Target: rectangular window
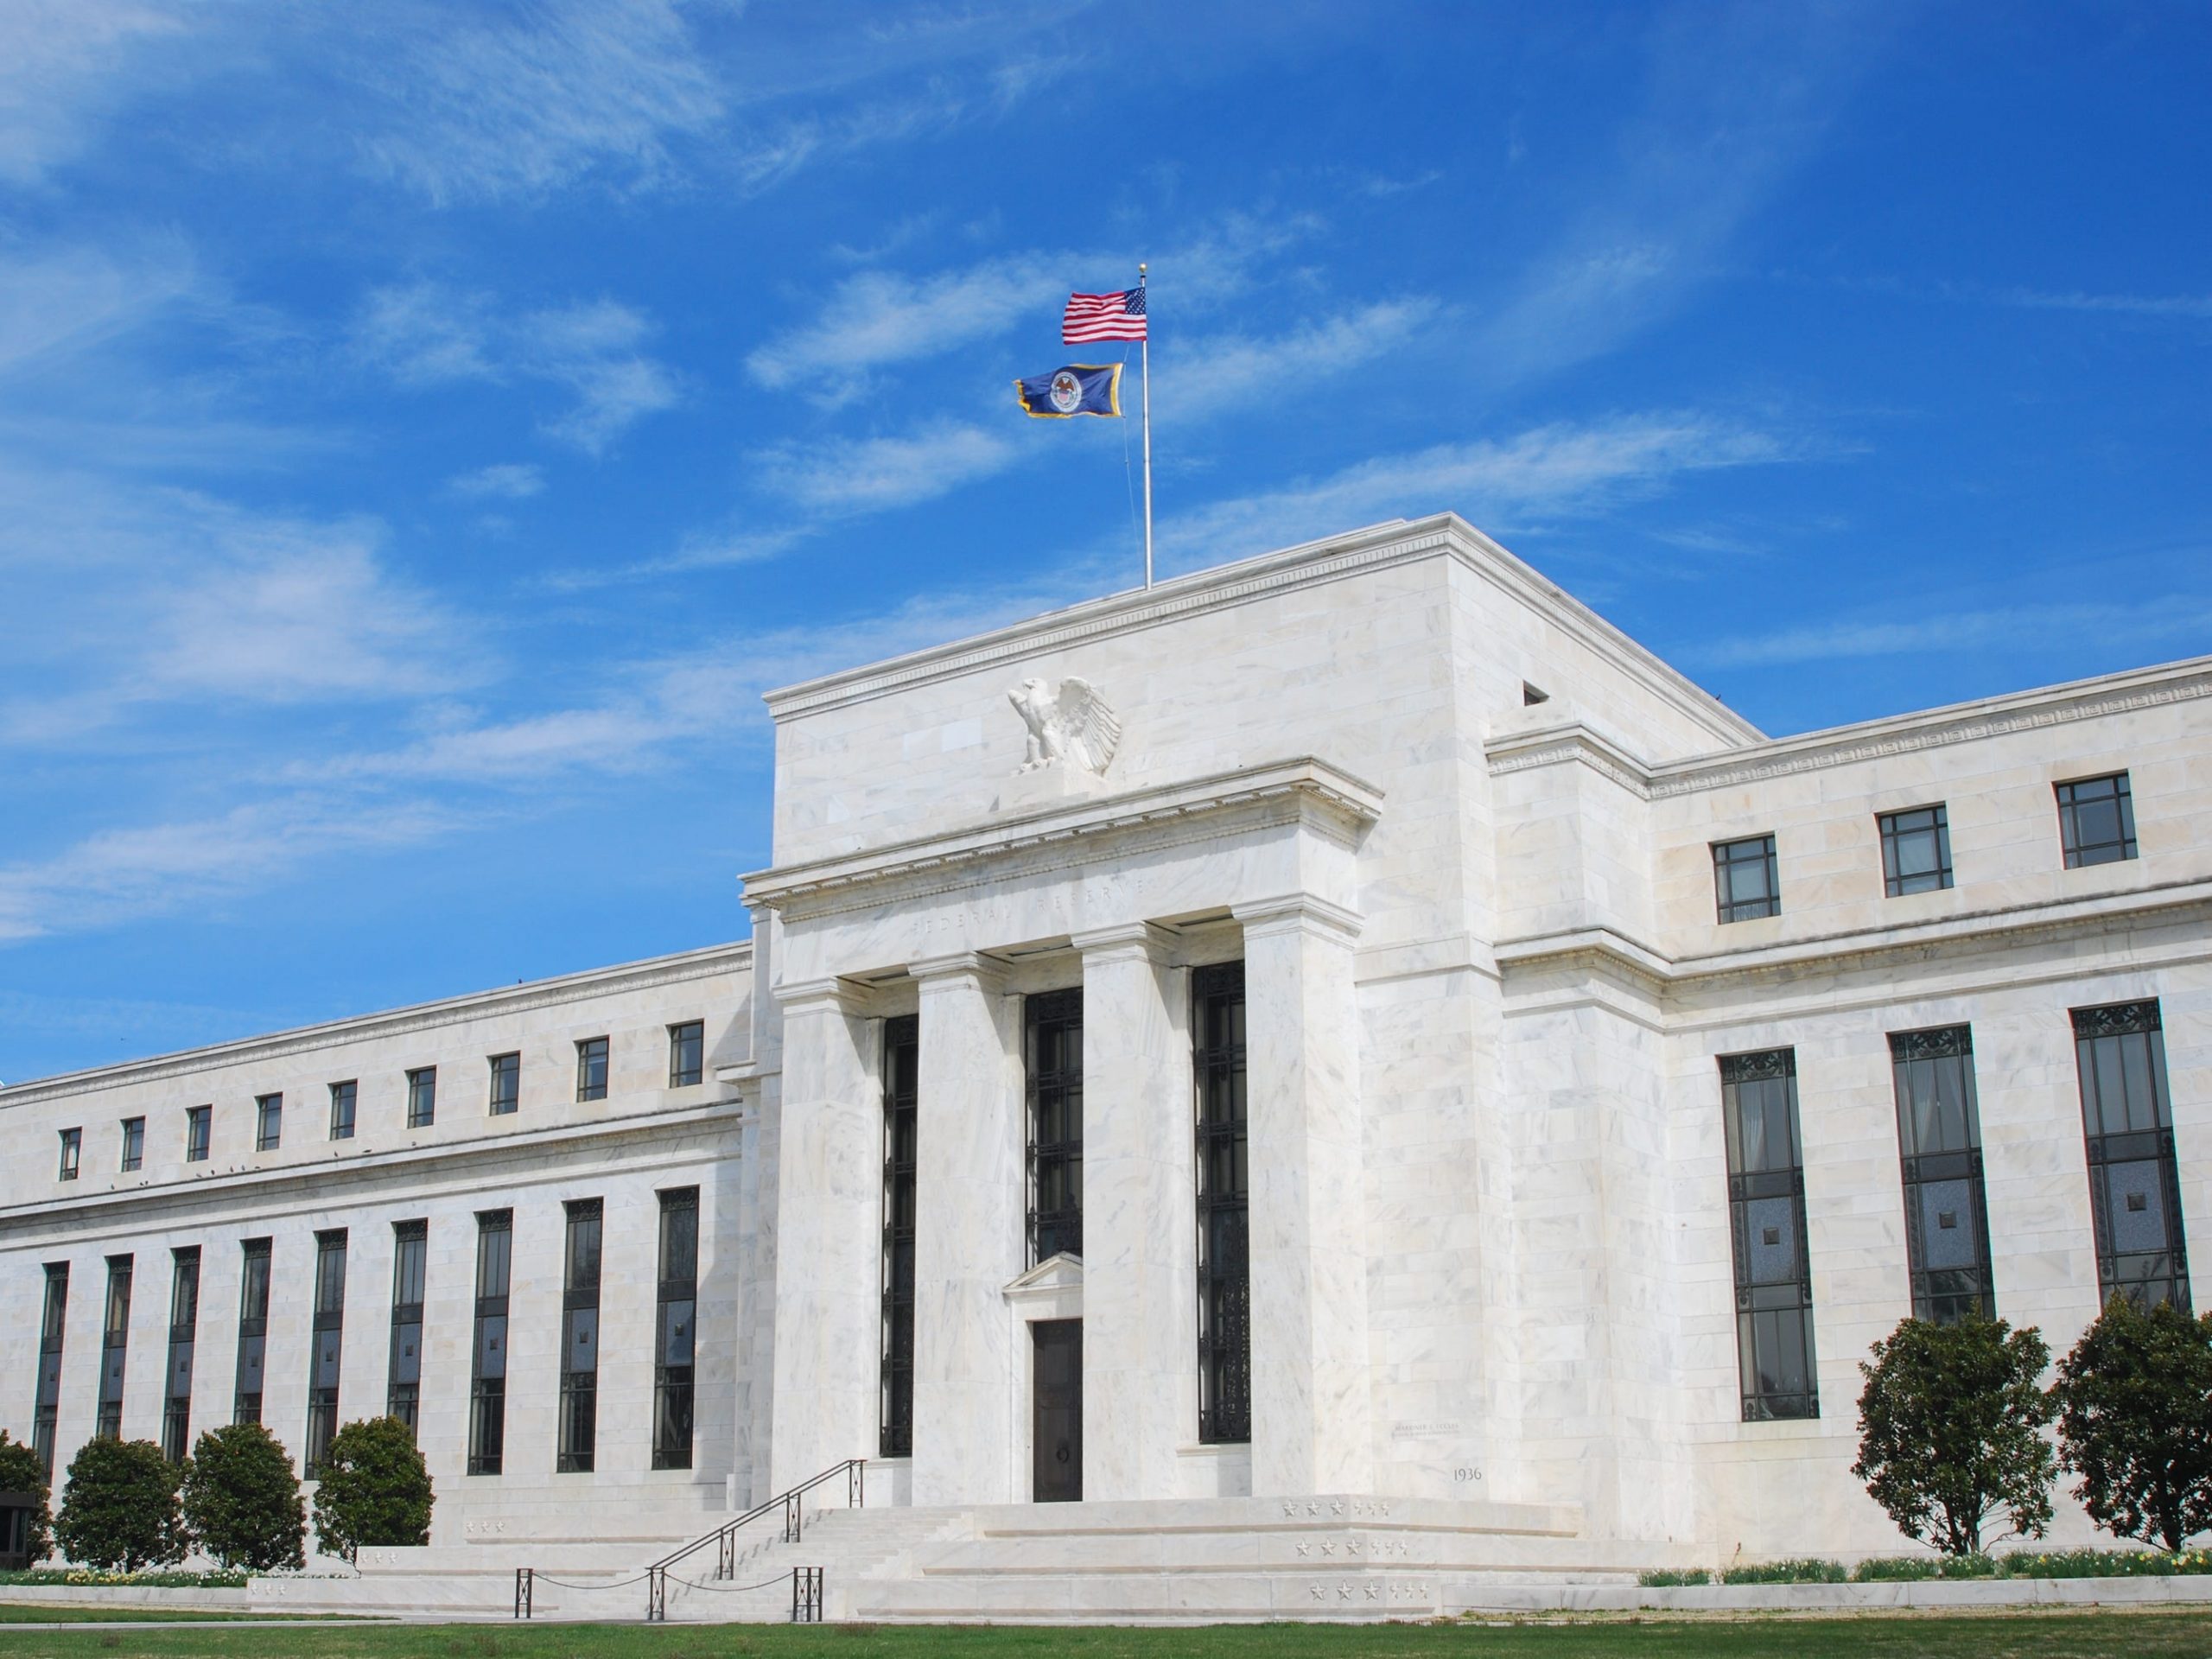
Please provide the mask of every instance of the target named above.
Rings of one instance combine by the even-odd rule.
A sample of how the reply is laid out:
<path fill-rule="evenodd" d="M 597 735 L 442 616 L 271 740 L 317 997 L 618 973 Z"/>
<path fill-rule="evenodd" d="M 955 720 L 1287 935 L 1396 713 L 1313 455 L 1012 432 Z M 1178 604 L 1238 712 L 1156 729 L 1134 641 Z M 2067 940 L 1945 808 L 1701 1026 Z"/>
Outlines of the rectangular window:
<path fill-rule="evenodd" d="M 596 1385 L 601 1263 L 602 1203 L 595 1198 L 569 1202 L 565 1207 L 563 1306 L 556 1470 L 564 1472 L 592 1471 L 595 1465 Z"/>
<path fill-rule="evenodd" d="M 33 1433 L 34 1448 L 50 1488 L 54 1470 L 61 1368 L 70 1269 L 67 1263 L 46 1263 Z"/>
<path fill-rule="evenodd" d="M 257 1116 L 256 1151 L 262 1152 L 277 1149 L 281 1144 L 283 1097 L 280 1093 L 256 1097 Z"/>
<path fill-rule="evenodd" d="M 122 1120 L 120 1169 L 125 1173 L 138 1171 L 143 1167 L 144 1139 L 144 1119 L 142 1116 Z"/>
<path fill-rule="evenodd" d="M 609 1039 L 604 1036 L 579 1041 L 575 1044 L 577 1058 L 576 1097 L 579 1103 L 602 1100 L 607 1096 Z"/>
<path fill-rule="evenodd" d="M 394 1224 L 394 1265 L 391 1300 L 386 1414 L 405 1424 L 412 1433 L 418 1427 L 421 1373 L 421 1357 L 427 1262 L 427 1220 L 417 1219 Z"/>
<path fill-rule="evenodd" d="M 353 1080 L 332 1083 L 329 1086 L 330 1103 L 329 1139 L 334 1141 L 354 1138 L 357 1098 L 357 1083 Z"/>
<path fill-rule="evenodd" d="M 1725 924 L 1780 914 L 1778 880 L 1775 836 L 1769 835 L 1712 844 L 1719 922 Z"/>
<path fill-rule="evenodd" d="M 2072 1010 L 2083 1113 L 2101 1299 L 2124 1294 L 2142 1306 L 2169 1300 L 2185 1313 L 2190 1306 L 2175 1144 L 2171 1119 L 2160 1005 L 2150 1001 Z"/>
<path fill-rule="evenodd" d="M 238 1341 L 235 1373 L 233 1421 L 242 1423 L 262 1421 L 267 1325 L 270 1288 L 271 1240 L 265 1238 L 243 1240 Z"/>
<path fill-rule="evenodd" d="M 518 1052 L 491 1056 L 489 1059 L 489 1116 L 512 1115 L 518 1111 L 520 1055 Z"/>
<path fill-rule="evenodd" d="M 2129 775 L 2124 772 L 2106 776 L 2058 783 L 2055 785 L 2065 868 L 2070 868 L 2135 859 L 2137 852 Z"/>
<path fill-rule="evenodd" d="M 1249 1234 L 1249 1180 L 1244 967 L 1242 962 L 1198 968 L 1192 980 L 1198 1224 L 1198 1321 L 1200 1440 L 1206 1443 L 1246 1443 L 1251 1439 Z"/>
<path fill-rule="evenodd" d="M 467 1471 L 471 1475 L 499 1475 L 503 1469 L 509 1293 L 511 1275 L 512 1212 L 503 1211 L 480 1212 L 476 1268 L 471 1404 Z"/>
<path fill-rule="evenodd" d="M 1953 880 L 1946 805 L 1935 805 L 1878 815 L 1887 896 L 1898 896 L 1952 887 Z"/>
<path fill-rule="evenodd" d="M 212 1105 L 203 1105 L 187 1109 L 186 1161 L 190 1162 L 207 1161 L 210 1154 L 212 1128 Z"/>
<path fill-rule="evenodd" d="M 1960 1027 L 1890 1033 L 1904 1184 L 1909 1268 L 1915 1318 L 1944 1325 L 1974 1313 L 1996 1317 L 1970 1027 Z"/>
<path fill-rule="evenodd" d="M 1793 1050 L 1723 1056 L 1719 1060 L 1728 1167 L 1731 1226 L 1738 1315 L 1741 1405 L 1744 1421 L 1812 1418 L 1819 1415 Z"/>
<path fill-rule="evenodd" d="M 96 1433 L 102 1438 L 121 1439 L 124 1390 L 133 1278 L 133 1258 L 128 1255 L 107 1258 L 108 1277 L 102 1344 L 102 1360 Z"/>
<path fill-rule="evenodd" d="M 60 1154 L 57 1179 L 62 1181 L 71 1181 L 79 1179 L 81 1154 L 81 1128 L 69 1128 L 59 1131 Z"/>
<path fill-rule="evenodd" d="M 341 1229 L 317 1232 L 308 1416 L 302 1478 L 315 1479 L 337 1428 L 348 1233 Z"/>
<path fill-rule="evenodd" d="M 697 1262 L 698 1188 L 666 1190 L 660 1193 L 652 1462 L 654 1469 L 690 1468 L 692 1462 Z"/>
<path fill-rule="evenodd" d="M 693 1086 L 702 1082 L 703 1075 L 703 1021 L 693 1020 L 668 1027 L 670 1047 L 670 1087 Z"/>
<path fill-rule="evenodd" d="M 197 1246 L 174 1249 L 171 1309 L 162 1426 L 162 1447 L 171 1463 L 181 1463 L 188 1454 L 190 1408 L 200 1291 L 200 1251 Z"/>
<path fill-rule="evenodd" d="M 406 1073 L 407 1096 L 407 1111 L 406 1126 L 411 1129 L 432 1126 L 435 1121 L 436 1071 L 435 1066 L 409 1070 Z"/>
<path fill-rule="evenodd" d="M 918 1017 L 908 1014 L 885 1020 L 883 1057 L 883 1151 L 879 1455 L 886 1458 L 912 1456 L 918 1080 Z"/>
<path fill-rule="evenodd" d="M 1083 993 L 1077 988 L 1025 998 L 1025 1052 L 1027 1115 L 1028 1260 L 1032 1267 L 1060 1253 L 1080 1256 L 1082 1247 L 1083 1084 Z"/>

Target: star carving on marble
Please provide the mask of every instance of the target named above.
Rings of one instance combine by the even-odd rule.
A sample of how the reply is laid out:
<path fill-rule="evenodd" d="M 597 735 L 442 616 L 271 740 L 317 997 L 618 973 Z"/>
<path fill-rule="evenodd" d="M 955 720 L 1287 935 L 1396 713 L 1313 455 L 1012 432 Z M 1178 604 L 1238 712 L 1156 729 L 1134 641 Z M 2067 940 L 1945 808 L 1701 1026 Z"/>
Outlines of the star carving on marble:
<path fill-rule="evenodd" d="M 1338 1599 L 1343 1601 L 1349 1601 L 1352 1599 L 1353 1588 L 1350 1584 L 1340 1584 L 1338 1588 Z"/>
<path fill-rule="evenodd" d="M 1324 1588 L 1321 1585 L 1316 1583 L 1310 1586 L 1310 1592 L 1312 1599 L 1317 1601 L 1325 1600 L 1325 1593 Z"/>
<path fill-rule="evenodd" d="M 1381 1586 L 1370 1584 L 1365 1586 L 1365 1591 L 1368 1600 L 1379 1600 Z"/>
<path fill-rule="evenodd" d="M 1321 1553 L 1324 1557 L 1332 1557 L 1334 1554 L 1334 1546 L 1327 1541 L 1323 1541 L 1320 1546 Z"/>
<path fill-rule="evenodd" d="M 1310 1555 L 1310 1546 L 1303 1541 L 1294 1545 L 1294 1549 L 1297 1555 L 1300 1557 L 1306 1557 Z"/>

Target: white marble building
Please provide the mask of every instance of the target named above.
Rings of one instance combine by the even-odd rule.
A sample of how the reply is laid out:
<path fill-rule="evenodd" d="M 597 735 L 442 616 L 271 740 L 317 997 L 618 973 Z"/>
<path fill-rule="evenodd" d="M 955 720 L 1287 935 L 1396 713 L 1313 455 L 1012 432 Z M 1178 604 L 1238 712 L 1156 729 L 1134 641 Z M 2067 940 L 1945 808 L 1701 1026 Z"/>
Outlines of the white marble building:
<path fill-rule="evenodd" d="M 2212 658 L 1772 741 L 1456 518 L 1385 524 L 776 692 L 774 865 L 745 878 L 751 942 L 0 1090 L 0 1423 L 69 1453 L 103 1422 L 156 1440 L 181 1401 L 191 1431 L 230 1420 L 245 1394 L 297 1452 L 316 1416 L 351 1421 L 410 1397 L 439 1491 L 439 1539 L 663 1535 L 849 1458 L 870 1458 L 870 1502 L 925 1506 L 1317 1496 L 1557 1507 L 1586 1541 L 1749 1555 L 1889 1550 L 1897 1537 L 1852 1478 L 1859 1359 L 1907 1313 L 1978 1301 L 2069 1346 L 2115 1281 L 2189 1287 L 2182 1244 L 2212 1230 Z M 197 1323 L 174 1325 L 176 1252 L 198 1250 Z M 241 1281 L 256 1240 L 269 1241 L 265 1328 Z M 432 1119 L 410 1127 L 413 1075 L 435 1071 Z"/>

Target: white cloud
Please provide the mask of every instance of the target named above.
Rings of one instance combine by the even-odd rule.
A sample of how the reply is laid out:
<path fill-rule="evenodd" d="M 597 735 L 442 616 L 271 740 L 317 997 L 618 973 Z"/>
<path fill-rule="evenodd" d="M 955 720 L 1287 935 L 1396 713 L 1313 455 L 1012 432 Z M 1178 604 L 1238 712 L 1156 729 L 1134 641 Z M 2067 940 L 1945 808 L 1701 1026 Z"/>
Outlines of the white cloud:
<path fill-rule="evenodd" d="M 2005 303 L 2026 308 L 2053 309 L 2197 320 L 2212 319 L 2212 295 L 2186 295 L 2171 296 L 2042 291 L 2013 288 L 1993 296 Z"/>
<path fill-rule="evenodd" d="M 1701 665 L 1726 668 L 1783 666 L 1925 652 L 1956 653 L 1974 650 L 2025 651 L 2073 648 L 2087 643 L 2154 646 L 2167 641 L 2196 650 L 2212 632 L 2212 607 L 2201 596 L 2177 594 L 2139 604 L 2120 605 L 2093 603 L 1956 609 L 1937 606 L 1926 620 L 1842 622 L 1733 639 L 1692 648 L 1683 654 Z"/>
<path fill-rule="evenodd" d="M 992 261 L 971 269 L 915 278 L 874 271 L 858 273 L 840 284 L 814 322 L 771 340 L 747 357 L 749 372 L 763 385 L 780 388 L 800 383 L 826 401 L 841 401 L 840 393 L 878 366 L 938 355 L 998 334 L 1023 319 L 1055 318 L 1066 293 L 1064 260 Z"/>
<path fill-rule="evenodd" d="M 847 517 L 916 504 L 938 497 L 963 484 L 1002 471 L 1018 453 L 1010 440 L 984 428 L 948 421 L 900 435 L 826 442 L 809 447 L 785 445 L 767 453 L 763 461 L 763 485 L 810 513 L 826 517 Z"/>
<path fill-rule="evenodd" d="M 1590 425 L 1553 424 L 1507 439 L 1442 444 L 1410 454 L 1375 458 L 1322 479 L 1220 502 L 1172 518 L 1160 527 L 1160 540 L 1179 569 L 1191 569 L 1301 542 L 1359 524 L 1451 509 L 1478 525 L 1495 530 L 1526 513 L 1584 514 L 1600 512 L 1629 497 L 1653 493 L 1684 473 L 1773 462 L 1791 458 L 1793 448 L 1775 435 L 1713 418 L 1687 414 L 1627 416 Z"/>
<path fill-rule="evenodd" d="M 468 499 L 524 499 L 542 493 L 545 483 L 541 467 L 531 464 L 502 463 L 485 467 L 449 479 L 447 486 L 448 493 Z"/>
<path fill-rule="evenodd" d="M 1163 413 L 1171 407 L 1176 418 L 1195 416 L 1270 398 L 1293 397 L 1292 385 L 1363 365 L 1402 346 L 1439 315 L 1441 307 L 1431 298 L 1379 302 L 1266 340 L 1243 334 L 1216 335 L 1156 353 Z"/>
<path fill-rule="evenodd" d="M 374 289 L 366 296 L 354 319 L 351 338 L 356 356 L 404 384 L 417 385 L 474 381 L 505 384 L 530 380 L 565 388 L 575 400 L 569 409 L 541 423 L 545 433 L 597 455 L 644 416 L 674 407 L 683 397 L 678 376 L 643 348 L 654 329 L 644 313 L 606 298 L 509 315 L 492 295 L 422 282 Z"/>
<path fill-rule="evenodd" d="M 73 159 L 88 141 L 91 129 L 109 115 L 124 94 L 118 78 L 156 45 L 167 46 L 188 27 L 180 7 L 117 0 L 13 0 L 0 10 L 0 180 L 19 185 L 37 185 L 54 168 Z"/>

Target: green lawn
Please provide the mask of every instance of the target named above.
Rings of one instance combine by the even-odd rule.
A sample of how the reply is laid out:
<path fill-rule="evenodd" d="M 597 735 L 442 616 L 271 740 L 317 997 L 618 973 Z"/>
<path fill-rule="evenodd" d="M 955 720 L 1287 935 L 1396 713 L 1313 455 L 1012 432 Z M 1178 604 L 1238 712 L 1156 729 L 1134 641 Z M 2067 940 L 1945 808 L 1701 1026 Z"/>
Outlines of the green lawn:
<path fill-rule="evenodd" d="M 10 1630 L 0 1648 L 11 1659 L 100 1655 L 126 1659 L 210 1656 L 216 1659 L 679 1659 L 750 1655 L 754 1659 L 1580 1659 L 1630 1656 L 1710 1659 L 1776 1655 L 1793 1659 L 1917 1659 L 1917 1656 L 1959 1656 L 1961 1659 L 2138 1659 L 2212 1655 L 2212 1611 L 2164 1611 L 1860 1616 L 1845 1618 L 1704 1617 L 1387 1626 L 1223 1626 L 1191 1630 L 887 1627 L 456 1625 L 307 1630 L 235 1624 L 207 1630 Z"/>

